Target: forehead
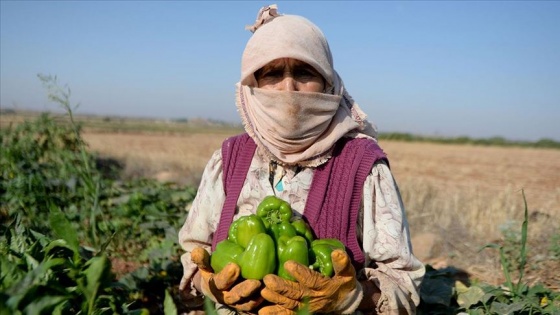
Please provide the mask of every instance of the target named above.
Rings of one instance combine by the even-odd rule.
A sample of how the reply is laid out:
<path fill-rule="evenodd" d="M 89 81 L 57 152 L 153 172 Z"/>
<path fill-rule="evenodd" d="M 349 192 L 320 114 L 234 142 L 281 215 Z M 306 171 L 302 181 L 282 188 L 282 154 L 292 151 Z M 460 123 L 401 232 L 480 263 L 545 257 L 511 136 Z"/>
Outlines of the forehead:
<path fill-rule="evenodd" d="M 312 68 L 312 66 L 302 61 L 296 59 L 290 58 L 283 58 L 279 59 L 276 59 L 270 62 L 263 66 L 263 68 L 276 68 L 288 66 L 295 67 L 307 67 Z"/>

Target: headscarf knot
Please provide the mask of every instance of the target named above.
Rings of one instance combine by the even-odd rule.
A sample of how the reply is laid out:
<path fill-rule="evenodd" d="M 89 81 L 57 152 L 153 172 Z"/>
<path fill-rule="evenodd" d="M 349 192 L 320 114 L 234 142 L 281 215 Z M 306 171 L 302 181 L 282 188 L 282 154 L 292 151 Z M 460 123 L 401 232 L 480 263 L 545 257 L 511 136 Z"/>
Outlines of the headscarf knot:
<path fill-rule="evenodd" d="M 255 22 L 253 25 L 249 25 L 245 27 L 245 29 L 251 31 L 253 34 L 258 28 L 274 19 L 276 17 L 282 15 L 277 12 L 277 7 L 276 3 L 271 5 L 262 7 L 259 11 Z"/>

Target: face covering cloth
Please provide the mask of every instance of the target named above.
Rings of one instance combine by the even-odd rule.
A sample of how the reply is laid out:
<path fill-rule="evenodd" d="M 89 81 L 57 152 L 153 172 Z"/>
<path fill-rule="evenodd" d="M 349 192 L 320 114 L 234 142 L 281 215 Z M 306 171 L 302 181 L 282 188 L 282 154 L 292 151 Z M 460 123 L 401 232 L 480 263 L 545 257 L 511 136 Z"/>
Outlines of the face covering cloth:
<path fill-rule="evenodd" d="M 247 131 L 268 156 L 286 164 L 304 164 L 317 159 L 331 148 L 334 142 L 350 131 L 360 126 L 350 117 L 348 110 L 343 107 L 339 106 L 341 97 L 322 93 L 273 91 L 243 86 L 238 100 L 242 103 L 240 109 Z"/>

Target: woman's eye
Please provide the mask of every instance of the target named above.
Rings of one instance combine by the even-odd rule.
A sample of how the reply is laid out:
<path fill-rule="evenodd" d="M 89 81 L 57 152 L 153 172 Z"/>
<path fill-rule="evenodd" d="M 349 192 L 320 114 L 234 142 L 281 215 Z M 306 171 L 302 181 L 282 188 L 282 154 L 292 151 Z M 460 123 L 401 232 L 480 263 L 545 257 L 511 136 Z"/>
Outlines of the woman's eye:
<path fill-rule="evenodd" d="M 300 76 L 307 77 L 314 76 L 314 73 L 309 70 L 305 69 L 298 69 L 295 73 L 296 76 Z"/>
<path fill-rule="evenodd" d="M 300 80 L 311 81 L 309 80 L 314 80 L 321 77 L 320 75 L 319 75 L 314 71 L 310 69 L 306 68 L 299 68 L 301 69 L 296 69 L 294 72 L 294 76 Z"/>

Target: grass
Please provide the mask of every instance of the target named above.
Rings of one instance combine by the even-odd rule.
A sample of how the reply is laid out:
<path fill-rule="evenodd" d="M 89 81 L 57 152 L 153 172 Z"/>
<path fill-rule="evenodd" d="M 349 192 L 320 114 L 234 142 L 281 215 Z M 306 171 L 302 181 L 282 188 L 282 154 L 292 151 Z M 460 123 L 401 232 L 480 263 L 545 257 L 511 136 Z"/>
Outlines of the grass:
<path fill-rule="evenodd" d="M 384 133 L 380 134 L 380 139 L 410 142 L 427 142 L 445 144 L 465 144 L 474 145 L 491 146 L 514 147 L 548 148 L 556 149 L 560 149 L 560 142 L 554 140 L 549 138 L 543 138 L 536 141 L 532 141 L 510 140 L 503 137 L 477 138 L 472 138 L 465 136 L 453 137 L 429 136 L 415 135 L 408 133 L 402 133 L 395 132 L 391 133 Z"/>
<path fill-rule="evenodd" d="M 524 209 L 521 191 L 506 188 L 499 194 L 488 195 L 476 189 L 462 190 L 450 194 L 436 189 L 431 184 L 405 181 L 400 185 L 407 211 L 412 235 L 431 234 L 435 240 L 431 249 L 423 261 L 441 266 L 453 266 L 469 273 L 472 278 L 496 285 L 504 281 L 501 264 L 496 258 L 495 253 L 479 251 L 480 247 L 490 242 L 504 245 L 509 252 L 522 241 L 517 231 L 524 218 Z M 553 288 L 560 290 L 560 278 L 556 274 L 555 268 L 551 270 L 548 266 L 560 264 L 554 257 L 557 239 L 553 237 L 560 232 L 560 223 L 551 216 L 543 213 L 534 212 L 530 215 L 531 227 L 528 232 L 529 237 L 528 282 L 532 284 L 539 282 L 546 282 Z"/>

